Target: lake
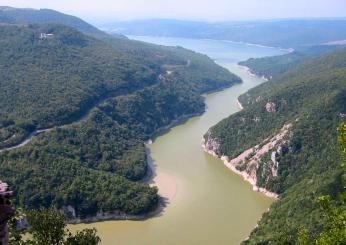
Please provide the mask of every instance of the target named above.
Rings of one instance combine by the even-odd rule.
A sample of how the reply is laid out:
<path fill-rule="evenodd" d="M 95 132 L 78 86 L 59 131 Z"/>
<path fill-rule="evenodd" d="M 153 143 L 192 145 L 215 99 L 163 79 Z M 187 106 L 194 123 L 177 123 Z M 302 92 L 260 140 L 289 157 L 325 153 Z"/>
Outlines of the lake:
<path fill-rule="evenodd" d="M 143 221 L 110 221 L 68 226 L 72 230 L 96 227 L 102 239 L 102 244 L 180 244 L 238 244 L 247 237 L 263 213 L 268 210 L 273 200 L 260 193 L 253 191 L 251 185 L 225 167 L 222 161 L 203 152 L 201 145 L 203 136 L 209 128 L 224 118 L 239 111 L 236 101 L 239 95 L 263 82 L 261 78 L 249 74 L 245 68 L 237 65 L 238 62 L 250 58 L 278 55 L 286 53 L 286 50 L 225 41 L 173 38 L 129 36 L 130 38 L 163 45 L 180 46 L 208 55 L 219 64 L 228 69 L 242 78 L 243 83 L 224 90 L 220 92 L 213 93 L 205 96 L 207 108 L 203 115 L 189 119 L 184 123 L 174 127 L 167 132 L 156 138 L 152 145 L 148 145 L 149 156 L 155 168 L 154 184 L 158 185 L 160 194 L 168 199 L 168 205 L 160 215 Z"/>

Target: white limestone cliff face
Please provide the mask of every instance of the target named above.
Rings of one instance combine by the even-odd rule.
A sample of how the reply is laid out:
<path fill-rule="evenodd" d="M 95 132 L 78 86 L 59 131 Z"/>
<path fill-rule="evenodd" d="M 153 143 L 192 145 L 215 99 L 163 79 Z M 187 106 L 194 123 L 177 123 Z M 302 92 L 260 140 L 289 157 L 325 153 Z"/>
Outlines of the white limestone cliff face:
<path fill-rule="evenodd" d="M 266 107 L 267 112 L 271 113 L 276 112 L 276 104 L 273 102 L 267 102 L 265 107 Z"/>
<path fill-rule="evenodd" d="M 293 124 L 285 124 L 277 134 L 270 138 L 266 139 L 260 144 L 247 149 L 240 154 L 236 157 L 232 159 L 224 155 L 220 155 L 219 150 L 220 144 L 218 138 L 212 138 L 209 131 L 207 139 L 203 143 L 203 147 L 206 152 L 220 158 L 229 169 L 236 173 L 240 175 L 253 186 L 253 190 L 261 192 L 265 194 L 270 197 L 277 198 L 278 196 L 277 194 L 269 191 L 264 188 L 257 186 L 257 178 L 258 180 L 257 171 L 260 166 L 261 161 L 264 155 L 270 154 L 270 161 L 265 163 L 266 167 L 270 169 L 269 174 L 270 176 L 261 176 L 264 177 L 277 177 L 278 173 L 279 166 L 279 162 L 277 158 L 281 151 L 281 145 L 285 142 L 284 139 L 287 135 Z"/>
<path fill-rule="evenodd" d="M 205 151 L 214 156 L 218 157 L 218 153 L 220 145 L 220 144 L 217 138 L 212 138 L 210 132 L 206 133 L 208 134 L 207 140 L 204 140 L 203 147 Z"/>

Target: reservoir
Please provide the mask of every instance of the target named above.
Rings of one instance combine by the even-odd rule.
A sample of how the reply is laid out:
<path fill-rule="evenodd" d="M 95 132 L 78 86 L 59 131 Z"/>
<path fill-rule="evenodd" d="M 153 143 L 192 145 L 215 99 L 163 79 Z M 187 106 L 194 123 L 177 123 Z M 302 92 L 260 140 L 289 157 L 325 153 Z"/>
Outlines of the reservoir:
<path fill-rule="evenodd" d="M 152 144 L 148 145 L 149 158 L 155 169 L 153 184 L 159 186 L 159 193 L 167 200 L 167 205 L 161 214 L 143 221 L 109 221 L 68 226 L 72 230 L 95 227 L 102 240 L 101 244 L 119 244 L 123 245 L 142 244 L 154 245 L 159 244 L 177 244 L 181 245 L 190 244 L 238 244 L 247 237 L 262 215 L 270 206 L 273 200 L 260 193 L 253 191 L 251 185 L 225 167 L 222 161 L 211 156 L 204 152 L 201 146 L 203 136 L 209 128 L 224 118 L 240 110 L 237 104 L 237 99 L 239 95 L 265 81 L 261 78 L 251 75 L 245 68 L 237 65 L 238 62 L 251 58 L 278 55 L 286 53 L 286 50 L 226 41 L 174 38 L 150 37 L 129 37 L 131 38 L 162 45 L 181 46 L 208 55 L 220 65 L 242 78 L 243 83 L 224 90 L 220 92 L 213 93 L 205 96 L 206 111 L 202 116 L 194 117 L 162 134 L 156 138 Z"/>

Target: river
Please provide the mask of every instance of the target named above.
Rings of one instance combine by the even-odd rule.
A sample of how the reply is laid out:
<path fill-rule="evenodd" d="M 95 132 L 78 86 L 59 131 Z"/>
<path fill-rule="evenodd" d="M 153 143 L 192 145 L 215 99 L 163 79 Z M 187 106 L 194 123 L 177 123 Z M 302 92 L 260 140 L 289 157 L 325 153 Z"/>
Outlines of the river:
<path fill-rule="evenodd" d="M 152 145 L 148 145 L 149 155 L 155 168 L 154 184 L 159 187 L 159 193 L 168 200 L 167 206 L 160 215 L 143 221 L 110 221 L 88 224 L 70 225 L 69 228 L 74 231 L 79 229 L 96 227 L 102 240 L 102 244 L 119 244 L 123 245 L 142 244 L 183 244 L 238 244 L 247 237 L 262 215 L 270 206 L 273 200 L 260 193 L 252 191 L 251 185 L 225 167 L 222 161 L 203 152 L 201 147 L 202 137 L 210 127 L 226 117 L 240 110 L 236 103 L 238 96 L 249 89 L 265 81 L 248 73 L 245 67 L 238 66 L 237 62 L 253 57 L 271 56 L 285 53 L 288 51 L 277 49 L 224 41 L 172 38 L 144 37 L 130 37 L 130 38 L 163 45 L 179 45 L 208 55 L 221 65 L 242 78 L 243 83 L 224 90 L 220 92 L 213 93 L 205 96 L 207 108 L 203 115 L 189 119 L 184 123 L 174 127 L 155 139 Z"/>

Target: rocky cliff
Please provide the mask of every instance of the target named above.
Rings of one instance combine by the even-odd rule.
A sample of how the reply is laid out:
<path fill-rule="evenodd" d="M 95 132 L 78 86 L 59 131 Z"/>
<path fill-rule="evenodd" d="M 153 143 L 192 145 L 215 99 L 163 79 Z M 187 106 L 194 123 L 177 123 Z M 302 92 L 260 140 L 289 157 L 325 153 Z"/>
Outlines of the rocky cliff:
<path fill-rule="evenodd" d="M 284 146 L 288 141 L 289 134 L 292 124 L 285 124 L 277 134 L 270 138 L 265 139 L 262 143 L 245 150 L 235 158 L 230 159 L 230 157 L 225 155 L 220 154 L 219 148 L 220 146 L 220 140 L 211 136 L 210 132 L 207 133 L 207 137 L 203 143 L 203 147 L 206 152 L 221 159 L 228 168 L 234 172 L 240 175 L 253 186 L 253 190 L 261 192 L 271 197 L 278 198 L 277 194 L 266 189 L 266 185 L 269 179 L 278 176 L 279 162 L 280 157 L 284 152 Z"/>
<path fill-rule="evenodd" d="M 8 243 L 8 232 L 7 221 L 11 218 L 14 213 L 14 209 L 11 206 L 10 201 L 9 199 L 12 194 L 12 193 L 9 189 L 8 185 L 0 180 L 0 244 L 3 245 L 7 245 Z"/>

